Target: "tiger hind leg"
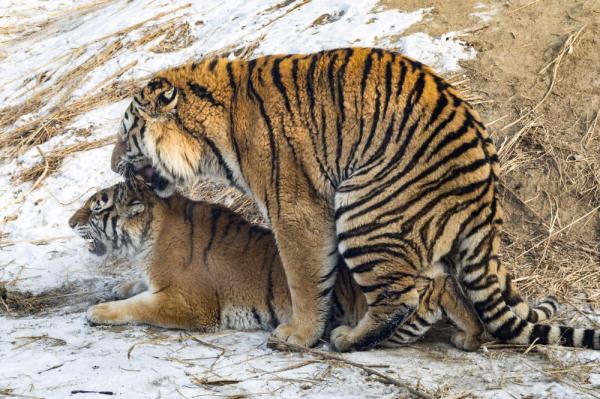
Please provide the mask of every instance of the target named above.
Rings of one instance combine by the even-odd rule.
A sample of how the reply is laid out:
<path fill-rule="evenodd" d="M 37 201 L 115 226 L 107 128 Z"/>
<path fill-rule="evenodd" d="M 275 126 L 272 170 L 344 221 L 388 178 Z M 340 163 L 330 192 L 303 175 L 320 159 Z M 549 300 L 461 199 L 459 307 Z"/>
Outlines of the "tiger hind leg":
<path fill-rule="evenodd" d="M 462 292 L 454 277 L 446 275 L 441 275 L 430 281 L 424 290 L 419 289 L 420 295 L 420 303 L 417 311 L 405 324 L 401 325 L 391 337 L 381 345 L 385 347 L 396 347 L 417 341 L 430 329 L 432 325 L 441 320 L 445 315 L 460 329 L 452 336 L 451 340 L 455 347 L 467 351 L 476 351 L 480 346 L 480 337 L 484 329 L 472 305 Z"/>
<path fill-rule="evenodd" d="M 421 268 L 419 256 L 402 243 L 381 237 L 382 231 L 400 231 L 400 226 L 393 226 L 388 230 L 378 229 L 366 231 L 365 226 L 377 219 L 377 215 L 369 214 L 362 218 L 355 218 L 340 211 L 339 206 L 354 199 L 336 195 L 336 232 L 338 240 L 338 249 L 349 269 L 352 276 L 364 295 L 367 303 L 367 311 L 355 327 L 341 326 L 332 331 L 330 341 L 333 349 L 340 351 L 365 350 L 373 347 L 390 337 L 416 310 L 419 304 L 419 294 L 414 280 Z"/>

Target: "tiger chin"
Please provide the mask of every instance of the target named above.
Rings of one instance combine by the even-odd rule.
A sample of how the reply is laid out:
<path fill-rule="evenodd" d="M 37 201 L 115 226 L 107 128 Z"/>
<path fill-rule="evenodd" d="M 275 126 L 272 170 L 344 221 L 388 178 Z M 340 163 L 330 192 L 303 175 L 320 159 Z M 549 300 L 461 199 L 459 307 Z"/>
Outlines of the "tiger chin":
<path fill-rule="evenodd" d="M 88 248 L 93 254 L 117 253 L 123 255 L 141 255 L 144 278 L 117 285 L 112 292 L 119 300 L 96 305 L 89 308 L 87 318 L 92 324 L 148 324 L 163 327 L 210 332 L 226 328 L 242 330 L 259 329 L 270 330 L 290 320 L 292 312 L 290 293 L 273 235 L 270 230 L 248 222 L 232 211 L 219 205 L 188 200 L 177 194 L 163 200 L 143 185 L 129 186 L 123 182 L 94 193 L 68 222 L 88 244 Z M 472 351 L 478 349 L 483 328 L 470 304 L 461 294 L 454 280 L 440 264 L 434 273 L 420 277 L 418 288 L 422 300 L 416 314 L 384 342 L 381 346 L 394 347 L 417 341 L 439 320 L 448 317 L 459 329 L 452 338 L 454 345 L 460 349 Z M 355 325 L 366 312 L 366 302 L 360 289 L 352 279 L 346 266 L 340 263 L 333 294 L 333 306 L 329 313 L 327 332 L 341 325 Z"/>

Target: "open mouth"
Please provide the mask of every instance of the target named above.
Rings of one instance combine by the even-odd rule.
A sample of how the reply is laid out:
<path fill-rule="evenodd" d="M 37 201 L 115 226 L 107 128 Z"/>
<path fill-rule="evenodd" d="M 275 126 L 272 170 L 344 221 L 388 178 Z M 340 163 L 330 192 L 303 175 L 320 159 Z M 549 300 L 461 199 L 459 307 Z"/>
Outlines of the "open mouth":
<path fill-rule="evenodd" d="M 104 255 L 107 251 L 106 245 L 97 240 L 91 239 L 87 239 L 86 242 L 86 247 L 88 248 L 89 252 L 95 255 L 100 256 Z"/>
<path fill-rule="evenodd" d="M 155 190 L 164 190 L 170 185 L 169 181 L 162 176 L 155 168 L 149 165 L 147 165 L 137 170 L 136 175 L 143 179 L 144 183 L 145 183 L 151 188 Z"/>

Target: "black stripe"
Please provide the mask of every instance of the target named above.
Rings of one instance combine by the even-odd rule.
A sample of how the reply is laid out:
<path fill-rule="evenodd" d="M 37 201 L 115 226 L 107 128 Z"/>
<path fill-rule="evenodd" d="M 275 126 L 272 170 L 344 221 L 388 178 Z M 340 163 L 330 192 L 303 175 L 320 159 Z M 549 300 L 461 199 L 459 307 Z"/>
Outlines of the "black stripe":
<path fill-rule="evenodd" d="M 399 60 L 400 70 L 400 74 L 397 85 L 396 94 L 396 100 L 398 99 L 399 95 L 403 93 L 404 91 L 404 84 L 407 72 L 407 70 L 406 66 L 402 60 L 402 59 Z"/>
<path fill-rule="evenodd" d="M 412 327 L 412 325 L 410 324 L 406 324 L 402 325 L 405 326 L 397 329 L 397 333 L 407 335 L 411 337 L 416 338 L 421 337 L 421 335 L 420 334 L 416 334 L 407 329 L 407 327 Z"/>
<path fill-rule="evenodd" d="M 350 155 L 348 161 L 354 163 L 358 161 L 354 159 L 356 150 L 362 141 L 363 137 L 364 127 L 365 122 L 364 119 L 364 99 L 366 87 L 367 80 L 371 70 L 372 66 L 372 61 L 373 50 L 372 50 L 367 56 L 365 60 L 365 65 L 363 69 L 363 72 L 360 85 L 361 98 L 360 100 L 361 104 L 360 121 L 359 134 L 358 138 L 354 144 Z"/>
<path fill-rule="evenodd" d="M 216 233 L 217 227 L 217 223 L 221 215 L 221 208 L 217 207 L 212 207 L 210 214 L 211 218 L 210 219 L 211 224 L 210 229 L 210 237 L 206 247 L 203 254 L 204 264 L 208 266 L 208 254 L 211 249 Z"/>
<path fill-rule="evenodd" d="M 259 326 L 262 326 L 262 321 L 260 316 L 257 311 L 253 306 L 251 310 L 251 311 L 255 321 Z"/>
<path fill-rule="evenodd" d="M 224 169 L 227 180 L 233 185 L 238 185 L 235 179 L 232 171 L 227 164 L 224 159 L 221 153 L 215 143 L 210 139 L 208 137 L 202 136 L 202 138 L 207 144 L 210 148 L 215 156 L 220 167 Z"/>
<path fill-rule="evenodd" d="M 238 145 L 236 137 L 235 129 L 236 121 L 234 109 L 236 105 L 237 99 L 237 86 L 233 70 L 232 63 L 228 62 L 226 66 L 228 77 L 230 88 L 231 86 L 232 94 L 231 105 L 229 110 L 230 134 L 229 133 L 230 138 L 236 158 L 236 161 L 242 178 L 245 179 L 244 175 L 242 162 L 241 157 L 241 152 Z"/>
<path fill-rule="evenodd" d="M 407 284 L 403 289 L 399 290 L 392 290 L 386 289 L 379 293 L 375 301 L 368 303 L 368 306 L 371 307 L 381 306 L 381 304 L 392 304 L 396 301 L 403 295 L 415 289 L 415 284 Z"/>
<path fill-rule="evenodd" d="M 539 321 L 538 313 L 534 310 L 530 308 L 528 312 L 527 319 L 527 321 L 534 323 L 535 323 Z"/>
<path fill-rule="evenodd" d="M 210 61 L 209 65 L 209 69 L 212 73 L 213 72 L 217 65 L 219 61 L 219 59 L 218 58 L 214 58 L 214 59 Z"/>
<path fill-rule="evenodd" d="M 486 315 L 481 314 L 480 319 L 485 323 L 491 323 L 507 314 L 508 313 L 512 313 L 509 307 L 505 305 L 500 308 L 500 309 L 493 313 L 486 316 Z M 511 317 L 511 319 L 513 318 L 517 319 L 515 317 Z M 479 315 L 479 309 L 477 309 Z"/>
<path fill-rule="evenodd" d="M 394 129 L 395 121 L 395 114 L 393 114 L 387 129 L 386 130 L 382 141 L 377 149 L 365 163 L 365 165 L 369 167 L 370 170 L 379 164 L 373 165 L 373 162 L 380 158 L 385 152 L 388 147 L 390 140 L 391 142 L 392 134 Z M 359 174 L 364 174 L 366 171 L 361 170 Z"/>
<path fill-rule="evenodd" d="M 526 320 L 519 319 L 515 317 L 508 320 L 502 325 L 500 329 L 493 333 L 493 336 L 501 338 L 506 337 L 506 339 L 520 336 L 522 332 L 529 324 Z"/>
<path fill-rule="evenodd" d="M 385 66 L 385 73 L 384 77 L 385 83 L 385 97 L 383 111 L 382 116 L 382 120 L 384 120 L 387 114 L 387 111 L 389 104 L 392 92 L 392 78 L 393 80 L 392 72 L 392 68 L 393 56 L 392 61 L 388 60 Z"/>
<path fill-rule="evenodd" d="M 373 292 L 380 289 L 384 287 L 386 287 L 389 285 L 386 283 L 380 283 L 382 284 L 366 285 L 359 285 L 360 288 L 363 293 L 368 293 Z"/>
<path fill-rule="evenodd" d="M 321 105 L 321 141 L 323 153 L 323 157 L 325 160 L 325 165 L 329 165 L 328 164 L 328 160 L 327 139 L 326 131 L 327 129 L 327 117 L 325 109 L 325 106 L 324 101 Z M 330 169 L 327 166 L 326 167 L 326 169 Z"/>
<path fill-rule="evenodd" d="M 345 114 L 344 91 L 345 87 L 344 84 L 346 68 L 353 54 L 354 50 L 350 48 L 345 50 L 346 56 L 342 64 L 338 70 L 337 77 L 337 85 L 338 93 L 337 98 L 338 102 L 337 127 L 337 136 L 335 165 L 337 165 L 338 181 L 344 179 L 347 174 L 344 170 L 344 176 L 340 176 L 342 171 L 340 170 L 341 164 L 341 157 L 343 145 L 343 137 L 342 130 L 345 123 L 346 116 Z"/>
<path fill-rule="evenodd" d="M 271 75 L 276 88 L 277 88 L 284 99 L 284 103 L 287 110 L 291 117 L 293 117 L 293 114 L 290 103 L 285 86 L 281 79 L 281 75 L 280 64 L 283 59 L 281 58 L 276 58 L 273 63 L 271 70 Z"/>
<path fill-rule="evenodd" d="M 147 85 L 148 88 L 152 91 L 154 91 L 165 86 L 171 85 L 167 79 L 160 77 L 151 80 Z"/>
<path fill-rule="evenodd" d="M 437 119 L 448 104 L 448 101 L 437 80 L 436 79 L 437 89 L 439 95 L 438 100 L 429 120 L 425 126 L 423 130 L 427 130 Z"/>
<path fill-rule="evenodd" d="M 215 99 L 210 91 L 206 87 L 202 86 L 190 81 L 188 82 L 188 86 L 191 91 L 195 95 L 199 98 L 208 102 L 213 106 L 224 107 L 223 103 Z"/>
<path fill-rule="evenodd" d="M 431 323 L 425 319 L 419 316 L 420 315 L 415 315 L 415 322 L 419 323 L 422 327 L 427 327 L 431 326 Z"/>
<path fill-rule="evenodd" d="M 275 311 L 273 304 L 274 297 L 273 290 L 273 285 L 272 276 L 274 263 L 277 261 L 278 257 L 277 251 L 273 251 L 269 261 L 265 263 L 268 265 L 267 286 L 267 291 L 265 299 L 268 308 L 270 320 L 269 323 L 271 328 L 275 328 L 279 324 L 279 320 Z"/>
<path fill-rule="evenodd" d="M 379 121 L 381 104 L 380 103 L 380 99 L 381 95 L 377 87 L 376 92 L 375 108 L 374 113 L 372 117 L 372 121 L 371 128 L 362 152 L 361 157 L 362 158 L 368 150 L 370 148 L 372 140 L 375 134 Z"/>
<path fill-rule="evenodd" d="M 459 139 L 469 132 L 472 125 L 470 119 L 464 119 L 463 123 L 459 129 L 450 133 L 445 135 L 444 137 L 429 154 L 427 158 L 426 157 L 426 162 L 429 162 L 433 156 L 434 156 L 442 149 L 451 143 Z M 486 163 L 490 161 L 486 159 Z"/>
<path fill-rule="evenodd" d="M 358 247 L 350 248 L 344 251 L 342 255 L 345 259 L 349 259 L 369 254 L 387 254 L 404 260 L 408 266 L 410 266 L 414 269 L 415 267 L 410 260 L 403 252 L 396 251 L 391 248 L 403 248 L 398 245 L 390 244 L 376 244 L 374 245 L 363 245 Z"/>
<path fill-rule="evenodd" d="M 559 326 L 560 330 L 562 345 L 570 347 L 574 347 L 574 329 L 570 327 L 563 326 Z"/>
<path fill-rule="evenodd" d="M 374 267 L 380 264 L 385 263 L 382 259 L 377 259 L 373 260 L 367 261 L 356 266 L 351 268 L 350 271 L 354 274 L 358 274 L 372 271 Z"/>
<path fill-rule="evenodd" d="M 582 346 L 586 348 L 594 349 L 594 335 L 595 331 L 592 329 L 585 329 L 583 337 Z"/>
<path fill-rule="evenodd" d="M 543 312 L 545 314 L 546 318 L 548 318 L 552 317 L 552 311 L 548 309 L 540 304 L 537 308 L 536 306 L 536 310 Z"/>
<path fill-rule="evenodd" d="M 280 195 L 279 172 L 278 168 L 279 164 L 278 150 L 272 122 L 266 110 L 264 100 L 257 92 L 252 81 L 252 73 L 256 63 L 251 61 L 249 63 L 250 68 L 248 76 L 248 88 L 250 95 L 258 102 L 260 113 L 266 125 L 269 138 L 269 143 L 271 155 L 271 182 L 274 183 L 277 209 L 278 216 L 280 212 Z"/>
<path fill-rule="evenodd" d="M 425 85 L 425 75 L 422 71 L 418 77 L 408 98 L 404 108 L 403 117 L 401 121 L 396 140 L 396 144 L 399 142 L 405 127 L 410 117 L 413 113 L 415 105 L 418 103 L 423 93 Z M 406 137 L 405 141 L 412 139 L 412 134 Z"/>
<path fill-rule="evenodd" d="M 496 297 L 495 299 L 490 298 L 488 298 L 493 300 L 489 301 L 485 301 L 487 302 L 480 304 L 479 308 L 478 306 L 478 311 L 483 312 L 489 312 L 493 310 L 500 305 L 504 303 L 504 299 L 501 295 Z"/>
<path fill-rule="evenodd" d="M 294 85 L 294 95 L 296 99 L 297 108 L 299 113 L 300 115 L 301 113 L 301 107 L 299 91 L 298 78 L 298 65 L 299 59 L 295 57 L 292 61 L 292 78 Z"/>
<path fill-rule="evenodd" d="M 529 341 L 530 343 L 534 343 L 534 342 L 538 344 L 547 345 L 550 331 L 552 327 L 550 325 L 542 324 L 535 324 L 532 330 Z"/>

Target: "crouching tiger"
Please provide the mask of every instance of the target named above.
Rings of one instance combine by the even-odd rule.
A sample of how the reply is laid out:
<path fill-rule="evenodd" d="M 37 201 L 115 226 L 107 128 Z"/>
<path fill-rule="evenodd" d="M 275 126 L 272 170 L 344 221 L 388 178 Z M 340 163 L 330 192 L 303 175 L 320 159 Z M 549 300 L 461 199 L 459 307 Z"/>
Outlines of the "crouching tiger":
<path fill-rule="evenodd" d="M 232 211 L 219 205 L 188 200 L 177 194 L 167 199 L 162 199 L 144 187 L 129 188 L 123 182 L 95 193 L 70 219 L 69 225 L 88 241 L 89 250 L 99 256 L 109 252 L 139 254 L 144 265 L 144 279 L 115 286 L 114 293 L 120 300 L 92 306 L 86 315 L 90 321 L 99 324 L 145 323 L 163 327 L 211 331 L 223 328 L 240 329 L 274 329 L 279 323 L 290 321 L 292 310 L 289 290 L 273 234 L 268 229 L 250 223 Z M 452 339 L 455 346 L 467 350 L 477 350 L 482 327 L 472 307 L 462 294 L 455 281 L 439 264 L 417 279 L 421 301 L 416 313 L 383 344 L 388 347 L 413 342 L 419 338 L 445 314 L 459 329 Z M 343 263 L 339 265 L 327 331 L 341 324 L 355 325 L 366 311 L 366 300 Z"/>

